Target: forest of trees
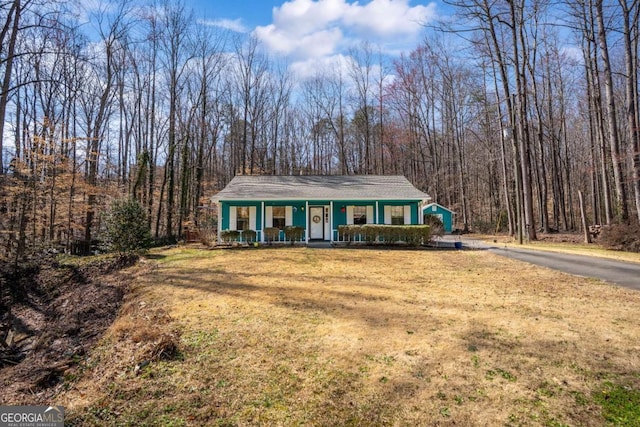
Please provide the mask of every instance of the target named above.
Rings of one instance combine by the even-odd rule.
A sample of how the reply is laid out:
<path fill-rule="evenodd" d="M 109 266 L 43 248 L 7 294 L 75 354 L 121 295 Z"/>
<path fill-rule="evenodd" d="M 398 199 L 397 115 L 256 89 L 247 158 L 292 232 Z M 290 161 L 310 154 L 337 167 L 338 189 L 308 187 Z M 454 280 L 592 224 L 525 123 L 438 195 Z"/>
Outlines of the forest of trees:
<path fill-rule="evenodd" d="M 147 6 L 115 0 L 91 15 L 92 28 L 81 24 L 68 2 L 44 0 L 0 0 L 0 140 L 0 258 L 16 258 L 49 247 L 71 249 L 73 245 L 98 239 L 105 214 L 115 199 L 132 198 L 144 205 L 154 238 L 169 241 L 181 238 L 186 225 L 211 226 L 215 216 L 209 198 L 236 174 L 402 174 L 440 203 L 454 209 L 460 229 L 509 232 L 520 239 L 535 239 L 539 232 L 580 230 L 579 192 L 583 194 L 589 225 L 638 221 L 640 214 L 639 57 L 639 0 L 448 0 L 457 17 L 436 25 L 426 25 L 421 44 L 392 61 L 377 46 L 365 43 L 352 47 L 342 67 L 318 71 L 313 78 L 297 78 L 283 60 L 268 55 L 257 39 L 199 24 L 191 11 L 175 0 Z"/>

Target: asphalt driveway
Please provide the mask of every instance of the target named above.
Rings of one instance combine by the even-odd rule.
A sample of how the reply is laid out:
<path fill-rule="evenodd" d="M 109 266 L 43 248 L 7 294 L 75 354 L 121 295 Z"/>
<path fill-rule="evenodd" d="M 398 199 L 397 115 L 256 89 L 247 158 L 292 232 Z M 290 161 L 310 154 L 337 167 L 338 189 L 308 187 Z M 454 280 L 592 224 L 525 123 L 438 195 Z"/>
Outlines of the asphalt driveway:
<path fill-rule="evenodd" d="M 478 240 L 462 237 L 463 247 L 488 250 L 492 253 L 560 271 L 579 276 L 594 278 L 636 290 L 640 290 L 640 263 L 626 262 L 585 255 L 577 255 L 538 250 L 531 250 L 522 248 L 504 247 L 487 244 Z"/>

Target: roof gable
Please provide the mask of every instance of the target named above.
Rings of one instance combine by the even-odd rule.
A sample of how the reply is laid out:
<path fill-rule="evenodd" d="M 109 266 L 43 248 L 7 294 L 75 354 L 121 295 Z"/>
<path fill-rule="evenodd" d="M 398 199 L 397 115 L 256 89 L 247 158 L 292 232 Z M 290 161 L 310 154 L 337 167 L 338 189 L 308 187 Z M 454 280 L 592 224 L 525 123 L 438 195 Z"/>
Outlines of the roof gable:
<path fill-rule="evenodd" d="M 438 203 L 433 202 L 435 203 L 430 203 L 427 205 L 423 206 L 423 210 L 425 211 L 429 209 L 434 206 L 438 207 L 443 210 L 447 211 L 453 214 L 455 214 L 456 213 L 452 210 Z"/>
<path fill-rule="evenodd" d="M 403 176 L 360 175 L 346 176 L 244 176 L 235 176 L 230 183 L 222 190 L 211 198 L 215 201 L 283 200 L 429 200 L 429 196 L 415 187 Z"/>

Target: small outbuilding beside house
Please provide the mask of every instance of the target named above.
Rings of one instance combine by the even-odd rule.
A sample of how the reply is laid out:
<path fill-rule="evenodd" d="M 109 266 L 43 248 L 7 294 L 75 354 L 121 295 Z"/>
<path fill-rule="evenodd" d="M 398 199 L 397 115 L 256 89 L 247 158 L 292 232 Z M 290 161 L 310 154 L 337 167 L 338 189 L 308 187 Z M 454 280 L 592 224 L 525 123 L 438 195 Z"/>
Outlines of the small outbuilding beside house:
<path fill-rule="evenodd" d="M 422 210 L 423 216 L 429 215 L 433 215 L 437 217 L 443 224 L 445 233 L 449 234 L 453 232 L 454 217 L 455 213 L 451 210 L 437 203 L 430 203 L 423 206 Z"/>

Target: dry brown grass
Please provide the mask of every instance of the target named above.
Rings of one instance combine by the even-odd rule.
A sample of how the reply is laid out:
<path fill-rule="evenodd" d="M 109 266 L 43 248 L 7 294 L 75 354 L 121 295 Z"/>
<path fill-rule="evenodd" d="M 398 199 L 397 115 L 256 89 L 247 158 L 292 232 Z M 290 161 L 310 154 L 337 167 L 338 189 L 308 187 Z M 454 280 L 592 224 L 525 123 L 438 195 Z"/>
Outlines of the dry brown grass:
<path fill-rule="evenodd" d="M 606 381 L 640 387 L 640 293 L 527 265 L 482 251 L 327 250 L 296 248 L 209 251 L 180 248 L 155 253 L 157 268 L 144 275 L 120 317 L 90 359 L 83 378 L 57 402 L 66 406 L 74 424 L 225 425 L 603 425 L 604 419 L 594 397 Z M 141 361 L 144 333 L 136 329 L 157 327 L 180 334 L 178 358 L 151 362 L 136 375 L 133 368 Z"/>

